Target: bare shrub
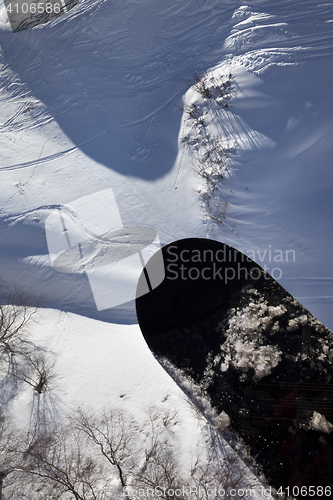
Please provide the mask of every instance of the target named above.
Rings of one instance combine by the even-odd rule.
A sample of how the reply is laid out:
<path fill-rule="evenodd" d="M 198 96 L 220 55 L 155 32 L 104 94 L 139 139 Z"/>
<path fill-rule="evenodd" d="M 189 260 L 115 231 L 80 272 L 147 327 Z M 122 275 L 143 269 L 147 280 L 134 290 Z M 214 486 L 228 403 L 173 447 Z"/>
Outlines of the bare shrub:
<path fill-rule="evenodd" d="M 232 75 L 230 71 L 227 77 L 218 76 L 220 77 L 209 77 L 206 71 L 200 76 L 195 70 L 192 77 L 188 83 L 189 87 L 193 88 L 201 95 L 205 98 L 211 99 L 213 98 L 217 104 L 224 107 L 228 107 L 231 94 L 231 87 Z"/>
<path fill-rule="evenodd" d="M 38 306 L 34 307 L 29 307 L 25 298 L 21 295 L 17 293 L 6 299 L 6 304 L 0 304 L 0 362 L 7 367 L 7 371 L 11 376 L 28 384 L 33 387 L 36 392 L 40 394 L 45 391 L 50 387 L 50 383 L 53 377 L 53 369 L 54 363 L 47 357 L 46 353 L 33 344 L 29 339 L 27 325 L 31 322 L 33 315 L 37 312 Z"/>
<path fill-rule="evenodd" d="M 18 359 L 12 358 L 11 365 L 11 375 L 20 380 L 28 384 L 39 394 L 49 389 L 51 382 L 55 376 L 53 372 L 54 362 L 47 358 L 46 353 L 36 348 L 34 351 L 21 352 L 21 355 Z"/>
<path fill-rule="evenodd" d="M 229 72 L 228 78 L 224 79 L 220 76 L 219 79 L 213 78 L 213 87 L 215 95 L 216 96 L 215 101 L 221 106 L 225 107 L 229 107 L 230 106 L 229 102 L 231 97 L 231 88 L 232 74 Z"/>
<path fill-rule="evenodd" d="M 208 77 L 206 72 L 204 72 L 202 76 L 199 76 L 197 72 L 195 70 L 192 76 L 192 77 L 192 78 L 188 83 L 189 87 L 193 87 L 196 91 L 204 97 L 209 98 L 213 97 L 213 95 L 208 85 Z"/>
<path fill-rule="evenodd" d="M 187 145 L 193 158 L 193 169 L 198 176 L 204 180 L 205 188 L 200 191 L 200 196 L 205 206 L 206 212 L 205 216 L 206 220 L 211 220 L 218 224 L 222 224 L 226 217 L 227 202 L 212 203 L 212 195 L 218 188 L 220 181 L 229 173 L 228 169 L 228 165 L 230 161 L 230 154 L 234 147 L 225 146 L 220 138 L 216 136 L 212 137 L 206 133 L 205 124 L 199 104 L 192 103 L 191 105 L 178 107 L 181 111 L 187 114 L 192 121 L 192 125 L 193 131 L 182 138 L 182 142 Z M 223 107 L 229 107 L 230 103 L 232 87 L 232 75 L 230 71 L 227 77 L 221 75 L 217 76 L 210 76 L 205 71 L 201 76 L 195 71 L 191 79 L 188 83 L 190 87 L 197 91 L 202 96 Z"/>
<path fill-rule="evenodd" d="M 153 452 L 140 470 L 133 479 L 131 486 L 136 490 L 143 490 L 147 492 L 144 497 L 150 497 L 149 492 L 155 492 L 153 498 L 174 499 L 174 494 L 169 493 L 186 486 L 185 480 L 179 461 L 176 457 L 172 444 L 169 439 L 162 442 L 157 442 Z M 185 500 L 185 496 L 181 494 L 176 497 Z"/>
<path fill-rule="evenodd" d="M 230 453 L 225 457 L 223 453 L 219 434 L 214 428 L 208 427 L 207 431 L 205 455 L 197 454 L 191 469 L 191 476 L 195 485 L 197 490 L 201 492 L 200 499 L 209 499 L 208 490 L 212 490 L 217 486 L 228 492 L 233 488 L 235 489 L 240 486 L 242 480 L 244 475 L 242 470 L 238 466 L 236 456 Z"/>
<path fill-rule="evenodd" d="M 169 492 L 181 488 L 185 483 L 184 470 L 176 456 L 178 447 L 177 439 L 174 433 L 174 429 L 180 422 L 177 412 L 175 410 L 167 409 L 161 412 L 161 409 L 157 407 L 152 407 L 147 410 L 147 418 L 143 424 L 141 431 L 145 438 L 146 445 L 144 451 L 144 456 L 141 458 L 131 482 L 131 488 L 135 490 L 142 490 L 146 492 L 146 497 L 169 499 L 175 497 Z M 177 498 L 183 499 L 185 497 L 179 494 Z"/>
<path fill-rule="evenodd" d="M 0 500 L 4 499 L 3 498 L 3 488 L 5 479 L 9 477 L 15 469 L 16 460 L 15 447 L 15 433 L 11 425 L 10 421 L 3 411 L 0 411 Z"/>
<path fill-rule="evenodd" d="M 82 438 L 82 434 L 70 426 L 64 426 L 55 432 L 41 435 L 30 444 L 26 450 L 22 450 L 22 461 L 20 469 L 24 475 L 21 479 L 21 494 L 28 498 L 28 491 L 34 492 L 32 498 L 43 498 L 62 499 L 73 498 L 77 500 L 94 500 L 106 498 L 107 486 L 103 477 L 103 471 L 98 461 Z"/>
<path fill-rule="evenodd" d="M 137 452 L 136 444 L 139 432 L 139 428 L 137 423 L 131 415 L 122 410 L 118 409 L 103 410 L 99 416 L 83 411 L 85 410 L 79 409 L 76 415 L 72 420 L 72 423 L 79 432 L 84 433 L 91 442 L 97 446 L 103 457 L 107 462 L 116 472 L 122 487 L 126 487 L 128 483 L 128 479 L 132 476 L 135 466 L 134 458 Z"/>
<path fill-rule="evenodd" d="M 192 104 L 184 106 L 176 105 L 176 109 L 181 112 L 184 113 L 184 112 L 193 119 L 198 119 L 201 115 L 201 111 L 199 107 L 199 106 L 194 103 L 192 103 Z"/>
<path fill-rule="evenodd" d="M 37 307 L 34 308 L 28 307 L 26 302 L 23 296 L 16 294 L 16 295 L 6 300 L 7 304 L 0 304 L 0 354 L 8 354 L 18 351 L 22 346 L 22 341 L 26 332 L 25 327 L 30 321 L 32 317 L 37 311 Z"/>
<path fill-rule="evenodd" d="M 227 450 L 218 430 L 203 417 L 202 413 L 198 412 L 198 424 L 202 432 L 202 440 L 195 445 L 196 453 L 191 456 L 190 451 L 187 447 L 187 457 L 183 463 L 184 456 L 181 447 L 180 419 L 174 410 L 154 407 L 147 410 L 147 417 L 139 424 L 131 414 L 120 409 L 104 410 L 98 414 L 80 409 L 70 418 L 68 423 L 55 431 L 34 436 L 24 444 L 22 439 L 20 449 L 21 459 L 15 470 L 19 485 L 10 497 L 13 500 L 70 500 L 110 500 L 110 498 L 124 498 L 134 500 L 140 491 L 140 498 L 147 498 L 173 500 L 177 489 L 177 498 L 184 500 L 188 498 L 188 492 L 191 487 L 191 497 L 195 500 L 206 500 L 210 497 L 209 490 L 218 487 L 226 490 L 240 486 L 249 485 L 242 463 L 231 449 Z"/>
<path fill-rule="evenodd" d="M 205 180 L 205 188 L 201 194 L 201 197 L 206 206 L 206 218 L 213 220 L 221 224 L 225 218 L 225 214 L 228 203 L 219 201 L 212 203 L 212 194 L 219 188 L 219 183 L 225 176 L 229 174 L 228 165 L 231 148 L 224 146 L 219 138 L 215 137 L 207 141 L 202 141 L 200 150 L 195 156 L 196 160 L 193 165 L 193 169 L 198 176 Z"/>
<path fill-rule="evenodd" d="M 226 201 L 220 201 L 220 200 L 216 203 L 212 203 L 211 199 L 208 199 L 206 205 L 207 206 L 206 217 L 205 215 L 206 220 L 212 220 L 217 223 L 219 224 L 223 224 L 226 218 L 226 211 L 228 206 L 228 202 Z"/>

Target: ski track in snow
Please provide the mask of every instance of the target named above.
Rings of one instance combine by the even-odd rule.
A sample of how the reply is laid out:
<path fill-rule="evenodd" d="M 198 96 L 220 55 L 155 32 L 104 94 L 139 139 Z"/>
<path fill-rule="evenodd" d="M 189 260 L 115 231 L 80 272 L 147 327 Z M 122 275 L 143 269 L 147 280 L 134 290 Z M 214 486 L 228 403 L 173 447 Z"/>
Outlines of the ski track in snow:
<path fill-rule="evenodd" d="M 43 163 L 46 163 L 58 159 L 63 158 L 69 155 L 74 152 L 79 150 L 81 145 L 94 141 L 105 134 L 100 134 L 100 135 L 88 140 L 81 144 L 64 151 L 51 155 L 34 160 L 4 167 L 0 167 L 0 171 L 3 170 L 5 171 L 10 170 L 15 170 L 29 167 L 33 167 Z"/>

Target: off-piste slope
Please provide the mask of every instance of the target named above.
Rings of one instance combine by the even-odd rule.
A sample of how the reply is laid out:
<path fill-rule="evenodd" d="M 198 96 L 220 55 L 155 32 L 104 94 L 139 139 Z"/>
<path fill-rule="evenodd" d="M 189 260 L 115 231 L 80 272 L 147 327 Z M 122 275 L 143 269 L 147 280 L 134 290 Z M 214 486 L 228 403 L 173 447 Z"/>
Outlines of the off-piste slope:
<path fill-rule="evenodd" d="M 332 122 L 332 100 L 329 83 L 332 72 L 332 13 L 330 4 L 315 5 L 304 2 L 291 6 L 281 3 L 270 6 L 266 4 L 243 6 L 236 10 L 232 16 L 233 26 L 224 44 L 225 53 L 221 63 L 207 71 L 201 80 L 201 85 L 195 84 L 185 95 L 183 120 L 180 135 L 183 164 L 188 161 L 201 179 L 199 189 L 204 212 L 209 220 L 222 220 L 218 228 L 213 222 L 209 235 L 213 238 L 227 241 L 258 262 L 326 324 L 331 327 L 330 307 L 332 296 L 332 268 L 330 253 L 332 233 L 329 229 L 332 216 L 331 190 L 332 176 L 330 167 Z M 217 163 L 221 164 L 222 180 L 215 169 Z M 211 179 L 204 178 L 209 171 Z"/>
<path fill-rule="evenodd" d="M 332 329 L 331 201 L 332 113 L 332 4 L 309 1 L 249 2 L 191 0 L 187 1 L 81 1 L 75 9 L 49 24 L 13 35 L 2 3 L 0 7 L 0 231 L 0 267 L 2 280 L 40 301 L 51 310 L 41 313 L 35 337 L 56 359 L 55 399 L 36 396 L 28 386 L 13 403 L 12 411 L 24 427 L 30 411 L 32 427 L 42 398 L 41 423 L 46 425 L 65 414 L 72 403 L 96 405 L 120 403 L 140 412 L 141 402 L 163 397 L 164 389 L 177 392 L 177 406 L 179 394 L 138 339 L 135 311 L 132 303 L 98 313 L 86 275 L 59 274 L 51 266 L 45 232 L 45 222 L 51 214 L 78 199 L 112 188 L 123 224 L 151 226 L 157 230 L 162 244 L 186 237 L 209 237 L 231 244 L 270 269 L 279 281 L 322 321 Z M 190 145 L 183 137 L 200 134 L 209 140 L 218 138 L 231 149 L 224 178 L 218 184 L 215 201 L 225 209 L 222 224 L 206 218 L 205 183 L 195 172 L 196 157 L 203 152 L 200 136 Z M 230 97 L 227 109 L 187 86 L 195 70 L 221 81 L 231 75 Z M 196 129 L 185 110 L 182 117 L 173 104 L 180 105 L 185 94 L 183 106 L 198 105 L 204 124 Z M 111 322 L 107 324 L 76 316 L 72 312 Z M 101 192 L 101 202 L 109 203 Z M 186 422 L 189 415 L 181 408 Z M 156 383 L 163 388 L 160 395 Z"/>
<path fill-rule="evenodd" d="M 124 224 L 145 224 L 156 228 L 163 243 L 187 236 L 206 236 L 225 241 L 257 258 L 271 270 L 276 267 L 275 275 L 283 285 L 330 327 L 331 323 L 331 235 L 329 228 L 331 217 L 331 97 L 330 93 L 332 40 L 331 23 L 333 16 L 330 3 L 296 2 L 249 2 L 245 6 L 234 2 L 190 2 L 117 2 L 83 1 L 69 13 L 48 24 L 16 34 L 11 33 L 3 4 L 1 8 L 1 187 L 1 258 L 3 279 L 36 296 L 41 295 L 46 305 L 122 322 L 135 321 L 133 304 L 98 315 L 86 276 L 60 275 L 51 268 L 44 232 L 45 220 L 53 210 L 80 197 L 109 188 L 113 189 Z M 221 200 L 228 203 L 224 225 L 205 221 L 197 190 L 203 188 L 192 169 L 193 157 L 181 141 L 185 130 L 179 131 L 180 115 L 172 104 L 179 104 L 195 69 L 199 74 L 212 67 L 217 75 L 232 73 L 231 108 L 215 107 L 191 90 L 186 102 L 199 102 L 211 137 L 217 135 L 235 147 L 229 167 L 231 176 L 221 184 Z M 286 263 L 285 252 L 293 250 L 296 258 Z"/>

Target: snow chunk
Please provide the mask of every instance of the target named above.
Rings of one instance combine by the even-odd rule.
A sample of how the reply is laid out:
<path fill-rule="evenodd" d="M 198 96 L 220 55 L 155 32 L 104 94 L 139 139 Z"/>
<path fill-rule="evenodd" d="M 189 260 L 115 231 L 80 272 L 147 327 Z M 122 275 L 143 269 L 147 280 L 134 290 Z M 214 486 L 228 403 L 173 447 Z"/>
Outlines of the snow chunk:
<path fill-rule="evenodd" d="M 324 415 L 323 415 L 318 412 L 314 411 L 311 419 L 309 423 L 309 429 L 315 430 L 321 432 L 329 433 L 333 430 L 333 425 L 326 419 Z"/>
<path fill-rule="evenodd" d="M 282 352 L 273 346 L 259 346 L 253 342 L 244 342 L 238 341 L 235 346 L 234 353 L 234 357 L 232 361 L 233 366 L 247 372 L 249 369 L 253 369 L 255 373 L 255 377 L 259 379 L 266 375 L 269 375 L 274 367 L 280 362 Z"/>
<path fill-rule="evenodd" d="M 259 379 L 271 373 L 272 369 L 280 362 L 282 353 L 277 346 L 267 344 L 266 336 L 275 333 L 279 330 L 279 323 L 273 319 L 283 315 L 286 309 L 283 305 L 277 306 L 268 306 L 266 301 L 254 290 L 250 290 L 244 293 L 249 295 L 251 300 L 247 305 L 242 308 L 230 308 L 227 327 L 225 331 L 226 340 L 221 346 L 221 350 L 222 356 L 220 368 L 222 372 L 228 371 L 230 365 L 246 373 L 250 369 L 254 370 L 254 376 Z"/>
<path fill-rule="evenodd" d="M 280 306 L 269 306 L 268 309 L 268 313 L 270 317 L 281 316 L 286 310 L 286 308 L 282 305 Z"/>
<path fill-rule="evenodd" d="M 218 416 L 216 421 L 218 429 L 221 430 L 221 431 L 226 429 L 230 424 L 230 419 L 226 412 L 224 411 L 222 411 Z"/>

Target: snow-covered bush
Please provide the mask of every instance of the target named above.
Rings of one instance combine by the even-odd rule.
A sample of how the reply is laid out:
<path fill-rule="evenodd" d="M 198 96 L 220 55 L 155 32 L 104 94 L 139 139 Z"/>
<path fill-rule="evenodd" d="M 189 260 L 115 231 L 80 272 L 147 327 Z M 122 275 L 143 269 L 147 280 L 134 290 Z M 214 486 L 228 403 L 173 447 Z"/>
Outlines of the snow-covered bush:
<path fill-rule="evenodd" d="M 192 78 L 189 82 L 189 86 L 194 89 L 202 96 L 207 99 L 215 99 L 218 104 L 227 108 L 230 97 L 230 91 L 232 75 L 229 71 L 228 77 L 224 77 L 220 75 L 217 77 L 210 75 L 205 71 L 201 76 L 195 71 Z"/>
<path fill-rule="evenodd" d="M 204 181 L 200 194 L 205 212 L 205 218 L 220 224 L 224 222 L 228 202 L 221 198 L 221 191 L 217 193 L 220 181 L 229 175 L 230 154 L 235 149 L 235 143 L 231 146 L 224 138 L 217 135 L 213 136 L 206 131 L 206 123 L 204 117 L 210 107 L 213 112 L 214 106 L 227 108 L 230 104 L 232 77 L 231 72 L 226 76 L 214 72 L 210 74 L 204 73 L 200 77 L 195 71 L 193 77 L 189 83 L 192 93 L 191 102 L 178 108 L 184 113 L 184 124 L 188 132 L 180 141 L 187 146 L 192 162 L 193 169 L 197 176 Z"/>

